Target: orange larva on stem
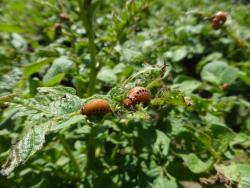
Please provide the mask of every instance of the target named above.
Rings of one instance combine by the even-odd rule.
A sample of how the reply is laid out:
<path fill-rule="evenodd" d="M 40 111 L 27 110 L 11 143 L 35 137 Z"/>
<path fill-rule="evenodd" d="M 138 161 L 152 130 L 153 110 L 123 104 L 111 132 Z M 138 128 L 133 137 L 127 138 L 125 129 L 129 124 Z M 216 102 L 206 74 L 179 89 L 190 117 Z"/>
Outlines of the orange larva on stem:
<path fill-rule="evenodd" d="M 104 115 L 108 113 L 111 113 L 112 111 L 109 104 L 107 100 L 101 99 L 93 99 L 88 102 L 81 108 L 80 113 L 83 115 L 88 115 L 86 116 L 93 115 Z"/>
<path fill-rule="evenodd" d="M 226 21 L 227 20 L 227 16 L 225 12 L 221 11 L 217 12 L 212 18 L 212 22 L 211 25 L 212 23 L 212 28 L 215 30 L 219 29 Z"/>
<path fill-rule="evenodd" d="M 138 86 L 133 88 L 128 92 L 127 98 L 123 100 L 123 103 L 125 107 L 129 107 L 133 106 L 137 103 L 143 102 L 142 103 L 146 104 L 150 102 L 151 96 L 150 91 L 143 87 Z"/>
<path fill-rule="evenodd" d="M 69 21 L 69 17 L 66 13 L 62 13 L 59 15 L 60 19 L 62 19 L 64 21 Z"/>

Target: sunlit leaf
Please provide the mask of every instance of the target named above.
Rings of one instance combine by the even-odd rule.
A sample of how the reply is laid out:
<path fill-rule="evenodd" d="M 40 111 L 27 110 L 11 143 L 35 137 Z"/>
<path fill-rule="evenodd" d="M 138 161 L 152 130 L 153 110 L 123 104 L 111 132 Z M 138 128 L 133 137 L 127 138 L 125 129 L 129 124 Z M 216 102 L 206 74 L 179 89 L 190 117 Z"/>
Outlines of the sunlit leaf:
<path fill-rule="evenodd" d="M 182 154 L 180 155 L 183 160 L 185 165 L 194 173 L 200 173 L 208 171 L 212 166 L 213 164 L 213 159 L 211 158 L 204 160 L 202 160 L 194 154 Z"/>
<path fill-rule="evenodd" d="M 216 61 L 206 65 L 202 70 L 201 72 L 201 76 L 204 81 L 210 82 L 218 86 L 224 83 L 232 84 L 238 77 L 239 75 L 239 70 L 236 68 L 229 65 L 222 61 Z"/>

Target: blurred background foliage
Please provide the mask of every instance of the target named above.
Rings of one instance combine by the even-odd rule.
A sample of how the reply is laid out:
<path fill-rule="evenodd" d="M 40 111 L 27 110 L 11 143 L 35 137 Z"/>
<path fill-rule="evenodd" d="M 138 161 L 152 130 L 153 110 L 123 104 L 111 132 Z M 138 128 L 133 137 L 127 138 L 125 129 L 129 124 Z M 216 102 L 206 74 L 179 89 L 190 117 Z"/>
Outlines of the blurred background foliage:
<path fill-rule="evenodd" d="M 248 1 L 194 0 L 185 1 L 179 0 L 102 0 L 86 1 L 89 9 L 81 6 L 82 1 L 50 0 L 0 0 L 0 161 L 2 168 L 0 178 L 0 187 L 102 187 L 153 187 L 157 188 L 170 187 L 237 187 L 246 188 L 250 187 L 250 134 L 250 14 Z M 100 96 L 111 101 L 113 109 L 122 111 L 120 115 L 90 119 L 78 114 L 81 107 L 90 96 L 89 83 L 93 83 L 94 98 Z M 126 89 L 139 83 L 150 89 L 153 97 L 150 105 L 145 108 L 139 105 L 136 111 L 132 113 L 122 107 L 120 99 L 126 95 Z M 227 21 L 219 30 L 213 30 L 209 18 L 220 10 L 227 12 Z M 95 53 L 96 66 L 93 68 L 90 31 L 86 23 L 91 23 Z M 163 77 L 159 82 L 159 70 L 165 63 L 167 67 Z M 151 71 L 150 67 L 159 67 L 158 72 Z M 92 70 L 96 79 L 94 83 Z"/>

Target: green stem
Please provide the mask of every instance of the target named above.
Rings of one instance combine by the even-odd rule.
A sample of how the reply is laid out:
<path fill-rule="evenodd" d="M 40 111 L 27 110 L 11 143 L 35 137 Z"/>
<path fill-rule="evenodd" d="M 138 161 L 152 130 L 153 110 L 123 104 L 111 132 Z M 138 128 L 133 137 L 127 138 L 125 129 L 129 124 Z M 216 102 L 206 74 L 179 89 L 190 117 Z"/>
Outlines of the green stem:
<path fill-rule="evenodd" d="M 111 159 L 114 160 L 118 151 L 119 145 L 117 144 L 113 150 L 112 154 L 111 155 Z"/>
<path fill-rule="evenodd" d="M 87 148 L 87 162 L 86 169 L 87 173 L 91 168 L 92 170 L 93 166 L 95 159 L 95 141 L 96 131 L 96 127 L 93 127 L 91 130 L 89 137 L 86 144 Z"/>
<path fill-rule="evenodd" d="M 94 35 L 92 25 L 87 32 L 88 32 L 89 44 L 90 58 L 91 56 L 90 72 L 89 77 L 90 79 L 88 89 L 88 96 L 90 96 L 94 93 L 95 89 L 95 85 L 97 73 L 96 64 L 96 60 L 95 55 L 96 57 L 96 51 L 94 41 Z"/>
<path fill-rule="evenodd" d="M 40 5 L 49 7 L 53 9 L 58 12 L 60 12 L 60 9 L 54 5 L 48 2 L 39 0 L 34 0 L 34 2 L 40 4 Z"/>
<path fill-rule="evenodd" d="M 88 92 L 87 90 L 88 96 L 90 96 L 94 93 L 95 89 L 96 78 L 97 74 L 96 59 L 96 49 L 94 41 L 95 37 L 94 38 L 93 21 L 93 13 L 94 11 L 91 2 L 91 0 L 83 0 L 83 2 L 80 1 L 82 0 L 78 0 L 78 1 L 80 8 L 80 15 L 82 19 L 83 25 L 84 25 L 87 32 L 87 34 L 89 42 L 89 51 L 91 60 L 89 77 L 90 81 L 89 79 Z"/>
<path fill-rule="evenodd" d="M 12 93 L 7 95 L 1 96 L 0 97 L 0 103 L 6 102 L 10 101 L 17 96 L 21 94 L 18 93 Z"/>
<path fill-rule="evenodd" d="M 247 41 L 242 38 L 241 37 L 240 35 L 236 33 L 236 29 L 234 28 L 235 29 L 230 29 L 226 28 L 226 33 L 229 34 L 227 35 L 233 39 L 238 47 L 241 48 L 246 58 L 250 58 L 250 47 Z"/>
<path fill-rule="evenodd" d="M 69 145 L 63 136 L 60 134 L 59 137 L 59 139 L 63 146 L 71 161 L 75 169 L 75 170 L 77 173 L 79 177 L 79 179 L 80 179 L 82 175 L 79 164 L 77 162 L 71 150 Z"/>

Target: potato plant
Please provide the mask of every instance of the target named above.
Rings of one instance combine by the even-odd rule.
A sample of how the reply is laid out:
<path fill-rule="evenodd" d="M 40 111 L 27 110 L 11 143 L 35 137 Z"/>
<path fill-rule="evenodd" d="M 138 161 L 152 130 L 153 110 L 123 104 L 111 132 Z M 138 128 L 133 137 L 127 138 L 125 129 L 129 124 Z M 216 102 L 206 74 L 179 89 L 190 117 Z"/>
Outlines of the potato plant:
<path fill-rule="evenodd" d="M 77 0 L 73 1 L 59 0 L 28 0 L 24 1 L 8 0 L 0 0 L 0 157 L 0 187 L 111 187 L 185 188 L 198 187 L 231 187 L 246 188 L 250 187 L 250 64 L 250 15 L 248 1 L 224 1 L 138 0 Z M 134 93 L 138 96 L 134 98 L 129 93 L 134 87 L 144 87 L 143 92 Z M 133 100 L 130 105 L 124 105 L 123 100 Z M 147 94 L 147 98 L 139 98 L 142 94 Z M 94 103 L 89 105 L 91 101 L 99 101 L 99 105 Z M 103 113 L 106 104 L 108 113 Z M 89 108 L 83 109 L 87 103 Z"/>

